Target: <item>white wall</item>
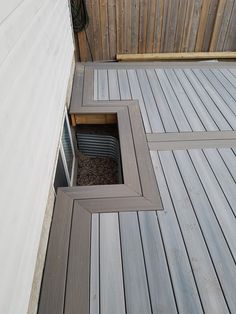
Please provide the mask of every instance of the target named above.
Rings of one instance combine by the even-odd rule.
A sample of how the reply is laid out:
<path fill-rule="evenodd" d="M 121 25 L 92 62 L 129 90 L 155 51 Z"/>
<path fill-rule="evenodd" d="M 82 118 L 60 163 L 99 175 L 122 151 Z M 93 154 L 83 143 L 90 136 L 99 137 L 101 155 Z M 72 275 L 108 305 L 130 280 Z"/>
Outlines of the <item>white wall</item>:
<path fill-rule="evenodd" d="M 58 143 L 67 89 L 74 49 L 68 4 L 67 0 L 9 0 L 0 2 L 0 275 L 0 313 L 9 314 L 27 313 L 28 305 L 42 226 Z"/>

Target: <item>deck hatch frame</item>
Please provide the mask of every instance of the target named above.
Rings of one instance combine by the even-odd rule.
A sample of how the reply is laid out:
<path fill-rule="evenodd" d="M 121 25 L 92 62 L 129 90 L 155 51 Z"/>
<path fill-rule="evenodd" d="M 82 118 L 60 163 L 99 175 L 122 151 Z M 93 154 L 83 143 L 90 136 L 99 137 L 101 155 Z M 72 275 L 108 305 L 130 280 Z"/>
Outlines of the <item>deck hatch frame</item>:
<path fill-rule="evenodd" d="M 92 106 L 80 108 L 79 112 L 116 112 L 120 126 L 119 135 L 121 139 L 126 139 L 126 145 L 121 145 L 121 154 L 124 158 L 128 158 L 131 154 L 135 154 L 135 166 L 134 164 L 131 172 L 128 168 L 131 163 L 127 163 L 126 167 L 129 175 L 133 176 L 131 181 L 129 177 L 124 175 L 124 184 L 113 185 L 85 186 L 63 188 L 59 188 L 55 205 L 47 253 L 39 303 L 38 308 L 38 314 L 44 314 L 89 313 L 90 299 L 90 263 L 91 230 L 92 214 L 96 213 L 129 211 L 162 210 L 163 208 L 157 183 L 150 155 L 147 141 L 138 104 L 134 101 L 132 102 L 123 102 L 121 106 L 104 106 L 92 107 Z M 132 147 L 129 145 L 132 141 Z"/>
<path fill-rule="evenodd" d="M 100 106 L 88 106 L 80 107 L 77 114 L 112 113 L 117 113 L 121 153 L 124 184 L 108 185 L 78 186 L 67 188 L 61 188 L 61 191 L 65 193 L 74 200 L 77 200 L 81 206 L 91 212 L 113 212 L 126 211 L 149 210 L 162 210 L 163 208 L 151 159 L 145 132 L 138 103 L 135 100 L 130 102 L 121 102 L 119 106 L 111 104 L 102 106 L 102 101 Z"/>

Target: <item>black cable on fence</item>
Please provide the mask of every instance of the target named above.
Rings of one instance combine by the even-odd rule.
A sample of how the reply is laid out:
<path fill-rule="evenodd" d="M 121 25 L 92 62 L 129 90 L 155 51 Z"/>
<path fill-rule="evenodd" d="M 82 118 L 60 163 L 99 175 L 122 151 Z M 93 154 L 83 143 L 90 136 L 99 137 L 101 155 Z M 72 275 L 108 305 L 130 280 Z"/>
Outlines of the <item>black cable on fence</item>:
<path fill-rule="evenodd" d="M 73 24 L 74 31 L 77 33 L 82 31 L 85 30 L 88 25 L 89 21 L 89 18 L 85 2 L 83 1 L 85 0 L 71 0 L 71 8 Z"/>
<path fill-rule="evenodd" d="M 90 44 L 88 38 L 87 34 L 86 29 L 89 23 L 89 16 L 87 11 L 86 4 L 84 0 L 71 0 L 71 7 L 72 17 L 74 32 L 78 33 L 82 31 L 85 31 L 86 38 L 90 53 L 92 61 L 93 61 L 93 57 Z"/>

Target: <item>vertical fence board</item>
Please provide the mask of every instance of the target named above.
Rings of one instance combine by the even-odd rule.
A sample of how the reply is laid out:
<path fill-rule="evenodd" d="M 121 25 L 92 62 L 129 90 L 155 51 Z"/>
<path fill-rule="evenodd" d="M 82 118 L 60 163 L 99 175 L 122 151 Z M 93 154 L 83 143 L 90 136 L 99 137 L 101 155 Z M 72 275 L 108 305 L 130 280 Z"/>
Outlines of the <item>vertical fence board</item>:
<path fill-rule="evenodd" d="M 147 26 L 148 4 L 148 0 L 140 0 L 140 11 L 139 17 L 140 15 L 139 26 L 139 53 L 145 53 L 146 51 L 146 42 L 147 30 Z"/>
<path fill-rule="evenodd" d="M 236 0 L 177 0 L 173 1 L 169 0 L 86 0 L 87 8 L 90 20 L 90 24 L 86 30 L 78 34 L 78 48 L 81 61 L 98 60 L 114 60 L 117 53 L 140 53 L 163 52 L 182 52 L 205 51 L 234 51 L 236 48 Z"/>
<path fill-rule="evenodd" d="M 195 48 L 195 46 L 197 35 L 200 19 L 200 15 L 202 3 L 203 0 L 196 0 L 194 4 L 194 6 L 192 20 L 190 33 L 188 47 L 188 51 L 193 52 Z"/>
<path fill-rule="evenodd" d="M 87 8 L 89 19 L 89 23 L 87 28 L 85 32 L 86 32 L 87 39 L 88 53 L 88 59 L 91 61 L 93 61 L 94 43 L 93 23 L 92 12 L 92 4 L 93 0 L 87 0 Z"/>
<path fill-rule="evenodd" d="M 131 11 L 132 5 L 131 1 L 125 1 L 124 4 L 124 13 L 125 11 L 124 20 L 124 27 L 125 49 L 125 53 L 128 53 L 130 50 L 131 52 L 131 21 L 132 23 L 131 16 Z"/>
<path fill-rule="evenodd" d="M 228 0 L 225 6 L 224 14 L 223 17 L 220 29 L 219 37 L 218 38 L 216 50 L 219 51 L 225 50 L 224 49 L 224 44 L 227 33 L 228 28 L 230 21 L 232 18 L 231 14 L 232 12 L 235 0 Z M 233 18 L 235 19 L 236 17 L 234 16 Z"/>
<path fill-rule="evenodd" d="M 225 38 L 224 45 L 223 49 L 227 51 L 228 50 L 235 50 L 236 48 L 236 23 L 235 19 L 236 15 L 236 1 L 234 1 L 234 7 L 233 5 L 231 16 L 229 25 L 226 37 Z"/>
<path fill-rule="evenodd" d="M 162 31 L 163 19 L 163 0 L 157 0 L 156 3 L 156 7 L 155 24 L 154 42 L 153 48 L 153 52 L 160 52 L 161 46 Z"/>
<path fill-rule="evenodd" d="M 92 0 L 92 16 L 89 18 L 93 20 L 93 29 L 94 39 L 94 43 L 93 47 L 94 47 L 93 55 L 95 60 L 99 60 L 103 59 L 102 50 L 102 46 L 100 20 L 100 9 L 99 0 Z M 85 61 L 82 59 L 81 57 L 81 61 Z"/>
<path fill-rule="evenodd" d="M 165 52 L 166 32 L 167 34 L 167 16 L 169 4 L 169 2 L 164 0 L 163 2 L 163 6 L 162 23 L 162 28 L 161 47 L 160 52 Z"/>
<path fill-rule="evenodd" d="M 103 58 L 104 60 L 108 60 L 110 56 L 109 47 L 109 33 L 108 29 L 109 29 L 108 17 L 107 0 L 100 0 L 100 19 L 102 38 L 102 46 Z"/>
<path fill-rule="evenodd" d="M 215 18 L 217 13 L 218 3 L 219 5 L 219 0 L 212 0 L 211 3 L 209 10 L 209 12 L 206 26 L 204 38 L 203 43 L 202 51 L 209 51 L 211 38 L 212 36 L 214 24 Z"/>
<path fill-rule="evenodd" d="M 194 8 L 194 2 L 192 1 L 188 1 L 187 4 L 187 6 L 185 18 L 184 32 L 183 33 L 182 44 L 181 51 L 185 52 L 188 51 L 190 36 L 191 27 L 192 23 L 192 20 Z"/>
<path fill-rule="evenodd" d="M 124 38 L 123 37 L 123 24 L 124 8 L 124 4 L 123 0 L 116 0 L 116 12 L 117 30 L 117 53 L 123 53 Z"/>
<path fill-rule="evenodd" d="M 116 35 L 117 37 L 116 26 L 116 4 L 115 0 L 108 0 L 108 11 L 109 33 L 109 37 L 110 55 L 110 59 L 114 59 L 117 52 L 117 40 Z"/>
<path fill-rule="evenodd" d="M 176 26 L 176 30 L 174 43 L 174 47 L 173 51 L 177 52 L 181 51 L 181 46 L 182 38 L 184 30 L 184 25 L 186 12 L 187 6 L 187 0 L 180 0 L 179 4 L 178 13 L 178 15 L 176 11 L 176 13 L 178 21 Z"/>
<path fill-rule="evenodd" d="M 139 39 L 139 0 L 131 0 L 131 48 L 130 52 L 133 53 L 138 53 Z"/>
<path fill-rule="evenodd" d="M 217 41 L 219 36 L 220 30 L 222 24 L 224 12 L 227 1 L 228 0 L 219 0 L 217 11 L 213 28 L 213 30 L 210 45 L 209 50 L 211 51 L 215 51 L 216 49 Z"/>
<path fill-rule="evenodd" d="M 197 38 L 196 42 L 195 51 L 202 51 L 204 37 L 206 29 L 207 21 L 210 7 L 211 1 L 209 0 L 204 0 L 202 6 L 200 20 L 199 25 Z"/>
<path fill-rule="evenodd" d="M 147 29 L 146 46 L 146 51 L 144 52 L 151 53 L 153 52 L 154 38 L 155 27 L 156 9 L 156 1 L 149 1 L 148 12 L 149 12 L 148 17 Z"/>
<path fill-rule="evenodd" d="M 165 52 L 170 52 L 174 51 L 175 34 L 176 32 L 177 22 L 178 14 L 177 16 L 179 4 L 179 0 L 177 0 L 175 1 L 169 2 L 169 5 L 167 14 L 166 33 L 165 43 L 164 48 Z"/>
<path fill-rule="evenodd" d="M 79 47 L 80 55 L 81 60 L 85 61 L 89 61 L 89 57 L 88 57 L 89 55 L 88 48 L 87 44 L 86 35 L 84 31 L 83 31 L 79 33 L 78 34 L 78 43 Z"/>

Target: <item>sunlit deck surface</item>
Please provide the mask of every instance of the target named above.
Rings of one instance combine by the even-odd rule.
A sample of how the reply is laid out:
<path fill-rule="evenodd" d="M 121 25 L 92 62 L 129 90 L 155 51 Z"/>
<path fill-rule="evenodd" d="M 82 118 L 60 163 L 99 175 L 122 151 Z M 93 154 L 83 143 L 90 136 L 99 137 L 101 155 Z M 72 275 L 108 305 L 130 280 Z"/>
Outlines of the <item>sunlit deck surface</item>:
<path fill-rule="evenodd" d="M 103 212 L 92 213 L 90 218 L 78 215 L 76 209 L 76 201 L 69 205 L 69 201 L 65 202 L 72 210 L 69 222 L 65 228 L 65 218 L 57 219 L 55 210 L 52 226 L 57 232 L 51 236 L 42 287 L 39 313 L 78 313 L 103 314 L 126 313 L 130 314 L 167 313 L 236 313 L 236 307 L 236 167 L 236 69 L 234 63 L 201 63 L 168 63 L 118 64 L 114 63 L 79 65 L 78 78 L 73 93 L 78 90 L 78 97 L 72 101 L 71 113 L 77 113 L 82 107 L 98 106 L 103 102 L 110 102 L 110 106 L 117 106 L 121 101 L 134 100 L 138 101 L 142 117 L 151 159 L 164 210 L 139 211 Z M 66 229 L 64 234 L 68 237 L 63 246 L 64 258 L 62 262 L 55 247 L 56 237 Z M 81 237 L 79 219 L 90 219 L 86 240 Z M 87 262 L 89 277 L 80 276 L 79 265 Z M 86 246 L 88 259 L 84 259 L 78 247 L 84 246 L 81 242 Z M 59 274 L 61 277 L 57 286 L 53 281 Z"/>

